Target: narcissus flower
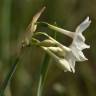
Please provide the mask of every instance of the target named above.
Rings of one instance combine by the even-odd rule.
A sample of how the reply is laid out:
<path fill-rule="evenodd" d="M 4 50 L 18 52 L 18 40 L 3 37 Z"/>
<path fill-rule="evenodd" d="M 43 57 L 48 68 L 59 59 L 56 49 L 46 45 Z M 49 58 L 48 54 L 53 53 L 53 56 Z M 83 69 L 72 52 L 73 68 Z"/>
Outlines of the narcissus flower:
<path fill-rule="evenodd" d="M 88 17 L 84 20 L 86 21 L 84 21 L 78 26 L 77 27 L 75 33 L 72 34 L 74 35 L 73 38 L 72 44 L 69 46 L 71 48 L 72 52 L 67 54 L 67 56 L 65 57 L 69 63 L 71 67 L 73 72 L 75 72 L 74 66 L 75 68 L 75 62 L 78 61 L 84 61 L 88 59 L 84 56 L 84 55 L 82 51 L 83 49 L 90 48 L 90 46 L 86 44 L 85 43 L 85 38 L 82 34 L 83 31 L 87 28 L 88 28 L 89 24 L 90 26 L 91 20 L 90 22 L 89 17 Z"/>
<path fill-rule="evenodd" d="M 71 50 L 72 51 L 67 52 L 67 53 L 64 58 L 65 61 L 66 59 L 67 63 L 68 65 L 69 63 L 70 69 L 68 66 L 69 71 L 71 69 L 72 72 L 75 72 L 75 65 L 76 61 L 84 61 L 88 59 L 84 56 L 84 55 L 82 51 L 83 49 L 90 48 L 90 46 L 86 44 L 85 43 L 85 38 L 82 34 L 84 30 L 85 31 L 89 26 L 91 22 L 91 19 L 90 21 L 88 16 L 80 25 L 78 25 L 75 31 L 75 32 L 68 31 L 58 27 L 52 25 L 44 22 L 41 23 L 44 24 L 48 27 L 52 29 L 68 36 L 72 38 L 73 40 L 69 47 Z M 63 59 L 58 60 L 60 61 L 60 62 L 62 66 L 61 60 L 63 63 Z M 59 46 L 61 49 L 65 49 L 62 47 L 60 47 L 61 45 Z"/>

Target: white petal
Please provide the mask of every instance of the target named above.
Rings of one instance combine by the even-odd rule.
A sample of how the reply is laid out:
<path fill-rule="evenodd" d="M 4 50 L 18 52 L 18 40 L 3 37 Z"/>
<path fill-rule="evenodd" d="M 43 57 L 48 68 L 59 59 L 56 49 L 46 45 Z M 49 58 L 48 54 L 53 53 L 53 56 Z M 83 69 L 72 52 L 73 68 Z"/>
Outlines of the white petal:
<path fill-rule="evenodd" d="M 76 34 L 71 45 L 72 46 L 74 46 L 81 50 L 88 48 L 90 48 L 90 46 L 86 44 L 85 43 L 85 37 L 80 33 L 78 34 Z"/>
<path fill-rule="evenodd" d="M 73 73 L 75 72 L 75 65 L 76 59 L 74 55 L 74 53 L 73 55 L 71 51 L 70 54 L 69 52 L 65 58 L 68 62 L 70 66 Z"/>
<path fill-rule="evenodd" d="M 61 68 L 62 69 L 68 71 L 72 72 L 70 71 L 72 71 L 68 61 L 64 59 L 59 59 L 58 63 L 59 61 L 59 64 L 58 64 Z"/>
<path fill-rule="evenodd" d="M 84 22 L 80 24 L 77 28 L 75 33 L 73 34 L 75 34 L 73 40 L 72 45 L 71 43 L 70 47 L 72 51 L 73 56 L 76 58 L 76 61 L 84 61 L 88 59 L 84 56 L 84 55 L 82 51 L 83 49 L 90 48 L 90 46 L 86 44 L 85 43 L 85 38 L 82 34 L 83 31 L 89 26 L 91 21 L 89 21 L 89 17 L 87 17 L 85 21 L 82 21 Z"/>
<path fill-rule="evenodd" d="M 70 48 L 72 49 L 72 53 L 73 55 L 76 59 L 76 61 L 83 61 L 87 60 L 82 51 L 83 50 L 78 49 L 80 48 L 73 45 L 71 45 Z"/>
<path fill-rule="evenodd" d="M 82 51 L 77 52 L 79 53 L 80 62 L 81 61 L 89 60 L 84 56 L 84 55 Z"/>
<path fill-rule="evenodd" d="M 91 22 L 91 19 L 90 21 L 88 16 L 78 27 L 77 25 L 76 32 L 82 32 L 89 27 L 89 26 Z"/>

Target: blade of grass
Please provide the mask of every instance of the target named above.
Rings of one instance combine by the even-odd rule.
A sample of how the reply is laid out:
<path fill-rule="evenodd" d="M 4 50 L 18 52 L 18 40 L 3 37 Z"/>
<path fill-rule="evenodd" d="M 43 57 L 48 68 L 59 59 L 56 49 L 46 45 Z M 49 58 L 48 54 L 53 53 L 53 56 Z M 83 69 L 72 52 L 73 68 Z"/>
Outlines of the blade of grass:
<path fill-rule="evenodd" d="M 50 58 L 48 54 L 45 54 L 44 60 L 41 66 L 40 75 L 39 74 L 39 79 L 37 89 L 38 87 L 37 92 L 37 96 L 42 96 L 42 92 L 43 92 L 44 85 L 46 78 L 48 70 L 49 62 Z"/>
<path fill-rule="evenodd" d="M 20 58 L 16 58 L 16 59 L 9 72 L 7 76 L 3 82 L 0 88 L 0 96 L 3 96 L 4 94 L 4 92 L 8 84 L 13 76 L 14 73 L 17 67 L 17 66 L 19 59 Z"/>
<path fill-rule="evenodd" d="M 0 96 L 4 96 L 4 92 L 7 86 L 11 80 L 16 70 L 18 63 L 20 60 L 20 58 L 22 54 L 23 53 L 25 48 L 20 51 L 19 52 L 21 53 L 17 53 L 16 57 L 7 75 L 5 79 L 1 85 L 0 90 Z"/>
<path fill-rule="evenodd" d="M 4 60 L 8 60 L 10 57 L 10 39 L 11 25 L 11 21 L 10 23 L 11 18 L 11 14 L 12 0 L 3 0 L 2 3 L 2 9 L 1 7 L 2 11 L 0 15 L 2 17 L 0 17 L 1 19 L 0 23 L 1 21 L 1 29 L 2 31 L 0 33 L 2 41 L 1 39 L 2 42 L 1 43 L 1 49 L 2 49 L 1 53 L 2 57 Z"/>
<path fill-rule="evenodd" d="M 37 88 L 38 88 L 37 91 L 37 96 L 42 96 L 43 88 L 44 88 L 44 84 L 46 79 L 49 66 L 50 58 L 50 57 L 46 52 L 44 59 L 44 60 L 41 67 L 39 80 Z M 54 35 L 55 40 L 57 36 L 56 31 L 55 30 Z M 56 26 L 56 21 L 55 24 Z"/>

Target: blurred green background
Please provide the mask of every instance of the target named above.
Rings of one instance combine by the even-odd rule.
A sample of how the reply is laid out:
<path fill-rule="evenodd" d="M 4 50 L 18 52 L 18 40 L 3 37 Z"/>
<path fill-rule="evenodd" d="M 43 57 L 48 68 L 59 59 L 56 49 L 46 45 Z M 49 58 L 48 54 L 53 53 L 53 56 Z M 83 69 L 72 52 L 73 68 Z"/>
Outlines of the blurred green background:
<path fill-rule="evenodd" d="M 69 72 L 65 72 L 56 66 L 55 62 L 51 60 L 50 63 L 50 67 L 49 69 L 43 94 L 45 96 L 96 96 L 96 44 L 96 0 L 0 0 L 0 85 L 8 72 L 11 66 L 11 61 L 15 58 L 16 46 L 17 42 L 18 44 L 18 39 L 24 34 L 25 30 L 30 22 L 32 18 L 42 7 L 44 4 L 46 7 L 46 9 L 39 20 L 40 21 L 45 21 L 54 24 L 55 21 L 58 26 L 59 26 L 71 31 L 75 31 L 76 26 L 82 22 L 88 15 L 92 21 L 91 26 L 85 31 L 84 35 L 86 38 L 86 43 L 90 45 L 92 47 L 89 49 L 84 51 L 85 54 L 88 59 L 89 60 L 84 62 L 78 63 L 76 63 L 76 70 L 75 74 Z M 20 61 L 17 69 L 9 85 L 6 90 L 5 95 L 6 96 L 36 96 L 36 87 L 38 75 L 44 56 L 45 52 L 41 49 L 34 46 L 31 48 L 26 49 Z M 71 39 L 67 37 L 57 33 L 57 40 L 61 42 L 67 46 L 71 43 Z M 52 31 L 45 28 L 38 27 L 38 30 L 46 31 L 47 32 L 51 35 L 53 36 L 53 32 Z"/>

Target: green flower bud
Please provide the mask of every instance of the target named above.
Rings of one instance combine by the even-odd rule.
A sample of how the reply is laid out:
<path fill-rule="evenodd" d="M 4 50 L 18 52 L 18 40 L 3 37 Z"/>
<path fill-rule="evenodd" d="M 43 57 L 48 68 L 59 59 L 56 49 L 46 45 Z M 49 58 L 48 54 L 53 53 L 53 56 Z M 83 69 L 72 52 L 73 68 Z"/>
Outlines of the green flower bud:
<path fill-rule="evenodd" d="M 56 42 L 52 41 L 54 40 L 52 40 L 48 39 L 44 40 L 37 44 L 40 46 L 48 47 L 52 46 L 56 46 Z"/>
<path fill-rule="evenodd" d="M 59 57 L 65 58 L 64 57 L 66 53 L 67 52 L 63 52 L 65 51 L 61 48 L 59 47 L 49 47 L 47 48 Z"/>

